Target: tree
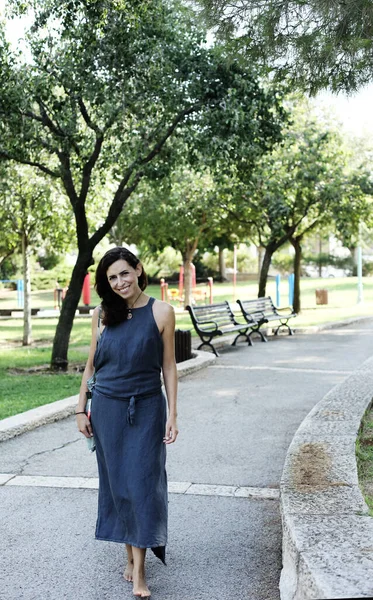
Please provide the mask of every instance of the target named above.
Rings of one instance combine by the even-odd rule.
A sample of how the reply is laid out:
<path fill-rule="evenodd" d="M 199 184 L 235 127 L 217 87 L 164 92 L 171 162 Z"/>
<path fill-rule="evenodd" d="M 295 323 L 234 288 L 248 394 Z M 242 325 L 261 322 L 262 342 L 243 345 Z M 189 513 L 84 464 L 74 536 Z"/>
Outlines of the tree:
<path fill-rule="evenodd" d="M 354 91 L 373 79 L 372 55 L 373 45 L 373 6 L 371 0 L 355 0 L 351 2 L 340 0 L 319 0 L 315 2 L 299 0 L 241 0 L 237 3 L 230 0 L 199 0 L 209 23 L 218 29 L 223 36 L 237 35 L 249 54 L 275 71 L 279 81 L 288 76 L 292 82 L 313 93 L 323 88 L 330 88 L 334 91 Z"/>
<path fill-rule="evenodd" d="M 221 212 L 216 201 L 213 181 L 209 172 L 196 172 L 180 168 L 161 186 L 149 186 L 145 193 L 132 205 L 130 200 L 119 221 L 126 224 L 127 234 L 121 229 L 127 243 L 132 242 L 145 245 L 148 251 L 154 253 L 162 251 L 167 245 L 181 252 L 184 269 L 184 306 L 191 304 L 191 294 L 192 290 L 190 266 L 196 251 L 200 245 L 205 245 L 207 240 L 212 236 Z"/>
<path fill-rule="evenodd" d="M 31 59 L 13 52 L 6 42 L 4 32 L 0 38 L 0 105 L 1 127 L 0 158 L 30 165 L 54 181 L 60 181 L 72 208 L 75 220 L 78 255 L 57 327 L 52 352 L 52 367 L 66 369 L 69 338 L 85 275 L 92 262 L 93 250 L 113 226 L 127 200 L 144 177 L 159 179 L 171 169 L 173 159 L 172 147 L 167 143 L 180 125 L 187 124 L 194 130 L 221 126 L 227 140 L 225 148 L 228 154 L 239 151 L 232 135 L 240 122 L 240 107 L 244 98 L 253 100 L 252 112 L 262 113 L 262 106 L 269 111 L 264 92 L 253 75 L 219 51 L 204 44 L 204 31 L 195 24 L 194 15 L 178 4 L 162 0 L 147 2 L 114 0 L 89 3 L 83 1 L 35 0 L 32 4 L 36 20 L 27 37 Z M 270 137 L 269 131 L 278 136 L 273 104 L 268 121 L 257 121 L 256 141 Z M 98 219 L 92 209 L 100 200 L 95 194 L 98 189 L 110 190 L 110 200 L 101 200 L 105 208 L 104 216 Z M 17 12 L 28 3 L 12 3 Z"/>
<path fill-rule="evenodd" d="M 294 265 L 295 282 L 294 297 L 294 310 L 299 312 L 301 308 L 300 300 L 301 244 L 304 237 L 317 228 L 336 222 L 346 233 L 356 231 L 356 225 L 363 214 L 366 203 L 360 188 L 352 182 L 346 170 L 346 159 L 341 139 L 335 131 L 322 129 L 305 107 L 293 112 L 293 123 L 284 133 L 284 141 L 275 148 L 272 153 L 264 155 L 252 173 L 238 172 L 239 181 L 236 185 L 235 194 L 227 208 L 244 227 L 245 223 L 257 243 L 266 249 L 260 272 L 258 297 L 265 296 L 268 273 L 273 254 L 287 241 L 291 242 L 295 250 Z"/>
<path fill-rule="evenodd" d="M 0 213 L 3 217 L 2 224 L 4 231 L 11 232 L 11 244 L 14 249 L 21 250 L 23 262 L 24 296 L 24 318 L 23 345 L 30 345 L 32 332 L 31 321 L 31 284 L 30 257 L 33 250 L 39 246 L 48 243 L 56 249 L 61 249 L 66 241 L 71 230 L 69 221 L 71 217 L 63 197 L 42 178 L 36 175 L 30 167 L 18 167 L 7 168 L 6 174 L 0 181 Z"/>

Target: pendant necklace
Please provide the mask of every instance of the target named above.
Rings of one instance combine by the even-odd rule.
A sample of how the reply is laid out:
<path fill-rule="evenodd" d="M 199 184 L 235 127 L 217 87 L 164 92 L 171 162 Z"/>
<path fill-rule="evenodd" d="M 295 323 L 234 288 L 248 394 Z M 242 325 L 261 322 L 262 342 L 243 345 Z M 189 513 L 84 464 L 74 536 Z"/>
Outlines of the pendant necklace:
<path fill-rule="evenodd" d="M 133 315 L 132 313 L 132 309 L 133 309 L 138 299 L 139 299 L 143 292 L 141 291 L 139 295 L 138 295 L 136 299 L 130 308 L 128 308 L 127 320 L 132 319 Z"/>

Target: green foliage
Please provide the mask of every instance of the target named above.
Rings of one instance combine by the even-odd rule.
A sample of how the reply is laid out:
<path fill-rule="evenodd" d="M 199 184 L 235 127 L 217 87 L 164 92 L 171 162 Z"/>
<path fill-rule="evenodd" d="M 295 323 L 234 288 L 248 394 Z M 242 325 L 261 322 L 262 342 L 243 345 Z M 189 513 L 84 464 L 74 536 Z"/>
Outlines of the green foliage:
<path fill-rule="evenodd" d="M 37 175 L 29 166 L 12 166 L 8 165 L 6 169 L 2 169 L 0 181 L 0 215 L 2 215 L 2 225 L 7 233 L 5 239 L 8 240 L 9 248 L 13 247 L 19 251 L 22 247 L 22 240 L 35 251 L 42 247 L 47 249 L 53 247 L 54 251 L 64 249 L 71 234 L 71 214 L 67 209 L 66 203 L 61 194 L 42 177 Z"/>
<path fill-rule="evenodd" d="M 18 267 L 15 261 L 13 256 L 4 259 L 0 264 L 0 279 L 14 279 L 16 275 Z"/>
<path fill-rule="evenodd" d="M 310 265 L 318 267 L 325 267 L 332 266 L 338 269 L 349 271 L 351 275 L 354 267 L 354 261 L 352 256 L 342 257 L 336 256 L 332 254 L 326 253 L 321 253 L 317 254 L 303 254 L 303 261 L 305 265 Z"/>
<path fill-rule="evenodd" d="M 148 277 L 153 279 L 162 277 L 166 278 L 171 276 L 178 272 L 181 264 L 182 264 L 182 257 L 180 252 L 169 246 L 166 246 L 160 253 L 152 256 L 148 256 L 148 253 L 144 252 L 144 258 L 140 250 L 140 257 Z"/>
<path fill-rule="evenodd" d="M 69 284 L 71 276 L 71 268 L 63 264 L 59 265 L 53 269 L 43 271 L 33 272 L 31 276 L 31 286 L 33 290 L 50 290 L 55 289 L 57 281 L 59 283 L 60 287 L 64 287 Z"/>
<path fill-rule="evenodd" d="M 38 262 L 41 268 L 45 270 L 49 270 L 55 268 L 62 260 L 62 256 L 52 250 L 48 252 L 47 252 L 43 255 L 38 254 Z"/>
<path fill-rule="evenodd" d="M 211 235 L 218 217 L 219 208 L 214 211 L 213 199 L 214 195 L 214 188 L 212 179 L 208 171 L 202 172 L 195 172 L 180 168 L 172 174 L 170 178 L 156 187 L 148 186 L 141 195 L 128 203 L 122 217 L 128 232 L 125 239 L 127 243 L 145 243 L 149 252 L 156 253 L 162 251 L 167 245 L 181 252 L 182 256 L 191 253 L 191 258 L 202 238 Z"/>
<path fill-rule="evenodd" d="M 288 253 L 278 251 L 273 255 L 272 260 L 272 265 L 280 274 L 285 275 L 292 273 L 294 269 L 294 256 Z"/>
<path fill-rule="evenodd" d="M 204 14 L 210 24 L 218 28 L 221 36 L 231 38 L 233 31 L 237 31 L 239 45 L 257 62 L 262 63 L 270 70 L 274 71 L 280 81 L 287 77 L 292 83 L 314 93 L 322 88 L 330 88 L 336 91 L 344 90 L 353 91 L 372 80 L 372 51 L 373 7 L 370 0 L 355 0 L 351 2 L 328 0 L 317 2 L 294 0 L 283 2 L 276 0 L 244 0 L 238 3 L 233 3 L 229 0 L 200 0 L 200 4 L 204 7 Z"/>

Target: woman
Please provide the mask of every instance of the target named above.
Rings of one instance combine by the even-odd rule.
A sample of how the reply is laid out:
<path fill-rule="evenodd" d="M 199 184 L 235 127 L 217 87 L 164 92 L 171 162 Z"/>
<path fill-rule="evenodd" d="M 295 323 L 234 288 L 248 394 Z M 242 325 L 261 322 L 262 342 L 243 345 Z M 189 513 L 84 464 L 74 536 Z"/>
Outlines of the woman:
<path fill-rule="evenodd" d="M 117 247 L 108 251 L 99 262 L 96 273 L 96 290 L 103 303 L 94 310 L 92 321 L 92 340 L 88 359 L 82 380 L 78 406 L 76 411 L 78 428 L 87 437 L 95 436 L 99 478 L 98 515 L 96 529 L 96 539 L 126 543 L 127 562 L 123 578 L 133 583 L 133 595 L 143 598 L 151 597 L 145 578 L 145 554 L 148 547 L 164 562 L 167 537 L 167 480 L 165 468 L 166 445 L 174 442 L 178 434 L 176 418 L 177 373 L 174 352 L 175 315 L 170 304 L 153 299 L 144 293 L 148 279 L 138 258 L 126 248 Z M 95 382 L 92 394 L 91 423 L 85 413 L 87 381 L 95 372 Z M 164 395 L 161 389 L 161 372 L 162 370 L 168 405 L 168 419 Z"/>

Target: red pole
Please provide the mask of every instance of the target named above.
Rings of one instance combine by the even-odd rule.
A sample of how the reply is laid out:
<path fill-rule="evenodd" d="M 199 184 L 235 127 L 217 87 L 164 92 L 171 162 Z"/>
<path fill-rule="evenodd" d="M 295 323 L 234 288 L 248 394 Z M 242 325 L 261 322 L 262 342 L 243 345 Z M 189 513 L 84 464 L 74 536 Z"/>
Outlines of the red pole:
<path fill-rule="evenodd" d="M 196 286 L 196 269 L 194 264 L 192 262 L 190 266 L 191 266 L 192 278 L 192 288 L 193 290 Z"/>
<path fill-rule="evenodd" d="M 161 293 L 161 300 L 164 301 L 165 301 L 165 279 L 163 278 L 160 279 Z"/>
<path fill-rule="evenodd" d="M 179 296 L 181 299 L 183 295 L 184 277 L 184 266 L 182 265 L 180 265 L 179 280 Z"/>
<path fill-rule="evenodd" d="M 90 278 L 90 273 L 87 273 L 84 280 L 83 287 L 83 304 L 89 307 L 91 299 Z"/>

